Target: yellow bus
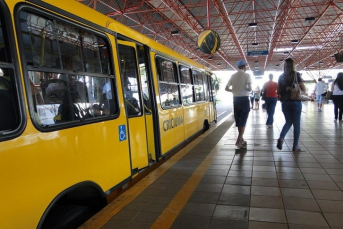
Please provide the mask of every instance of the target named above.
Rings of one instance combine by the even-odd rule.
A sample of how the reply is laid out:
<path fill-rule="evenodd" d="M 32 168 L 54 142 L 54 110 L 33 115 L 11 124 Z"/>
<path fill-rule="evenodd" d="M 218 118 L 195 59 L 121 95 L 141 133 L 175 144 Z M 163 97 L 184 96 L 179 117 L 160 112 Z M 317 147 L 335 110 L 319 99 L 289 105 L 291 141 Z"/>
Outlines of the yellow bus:
<path fill-rule="evenodd" d="M 76 1 L 64 0 L 31 0 L 27 1 L 7 0 L 0 0 L 0 175 L 1 187 L 0 228 L 75 228 L 106 205 L 107 201 L 106 197 L 126 184 L 137 174 L 183 146 L 207 129 L 211 123 L 216 121 L 216 110 L 213 91 L 213 74 L 203 66 Z"/>

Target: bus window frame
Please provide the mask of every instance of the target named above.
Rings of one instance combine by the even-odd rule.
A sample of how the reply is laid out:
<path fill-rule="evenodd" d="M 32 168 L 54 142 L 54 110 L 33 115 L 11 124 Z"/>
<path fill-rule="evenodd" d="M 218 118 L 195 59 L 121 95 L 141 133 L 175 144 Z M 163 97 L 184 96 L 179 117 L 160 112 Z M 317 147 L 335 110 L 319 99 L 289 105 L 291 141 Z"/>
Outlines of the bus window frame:
<path fill-rule="evenodd" d="M 28 104 L 31 121 L 37 130 L 44 132 L 50 132 L 62 129 L 72 128 L 79 126 L 116 119 L 120 116 L 120 107 L 119 102 L 118 87 L 116 79 L 113 50 L 113 44 L 111 43 L 109 37 L 106 35 L 107 29 L 100 27 L 95 28 L 93 23 L 86 24 L 81 24 L 82 22 L 74 19 L 74 18 L 65 16 L 67 14 L 58 15 L 49 11 L 32 6 L 25 3 L 17 5 L 14 11 L 15 19 L 15 30 L 17 35 L 19 51 L 21 53 L 25 53 L 24 43 L 21 34 L 21 26 L 19 16 L 21 11 L 25 11 L 31 13 L 48 18 L 52 20 L 58 20 L 59 22 L 90 33 L 106 41 L 108 50 L 110 74 L 108 75 L 97 73 L 65 70 L 56 68 L 41 67 L 37 67 L 33 65 L 28 65 L 26 59 L 25 55 L 20 55 L 26 92 L 26 96 Z M 100 77 L 110 79 L 113 91 L 112 94 L 115 105 L 116 113 L 105 116 L 96 117 L 87 119 L 67 122 L 44 127 L 35 121 L 34 114 L 34 103 L 31 95 L 30 80 L 27 72 L 33 70 L 43 72 L 55 72 L 68 74 L 73 73 L 81 76 Z M 116 34 L 110 34 L 115 40 Z"/>
<path fill-rule="evenodd" d="M 196 89 L 196 87 L 201 86 L 202 86 L 203 90 L 203 93 L 206 98 L 204 88 L 204 71 L 201 70 L 197 68 L 193 68 L 192 71 L 192 75 L 194 84 L 194 88 L 195 102 L 198 103 L 203 103 L 208 101 L 206 99 L 202 100 L 197 100 Z M 202 84 L 198 84 L 197 80 L 195 80 L 194 73 L 195 70 L 200 76 L 201 74 L 202 80 Z"/>
<path fill-rule="evenodd" d="M 180 86 L 181 102 L 184 106 L 188 106 L 193 105 L 196 103 L 194 87 L 194 80 L 192 74 L 193 68 L 183 63 L 179 63 L 178 66 L 179 78 Z M 188 86 L 188 85 L 192 87 L 192 92 L 193 102 L 191 103 L 184 103 L 183 101 L 182 86 L 186 86 L 184 85 Z M 189 68 L 188 69 L 188 70 L 190 74 L 190 78 L 191 82 L 190 84 L 186 83 L 182 83 L 181 80 L 181 67 Z"/>
<path fill-rule="evenodd" d="M 9 140 L 17 137 L 21 135 L 24 131 L 25 127 L 27 123 L 27 117 L 25 112 L 24 97 L 24 93 L 23 88 L 21 82 L 21 76 L 19 68 L 19 61 L 18 57 L 17 46 L 14 34 L 15 31 L 13 27 L 13 19 L 11 15 L 10 11 L 7 5 L 4 1 L 0 1 L 0 10 L 1 14 L 0 17 L 5 47 L 8 55 L 8 59 L 7 62 L 0 62 L 0 68 L 4 68 L 11 69 L 13 73 L 13 83 L 12 88 L 16 90 L 13 93 L 13 98 L 15 103 L 15 107 L 17 114 L 17 119 L 18 123 L 15 129 L 7 131 L 0 131 L 0 142 Z"/>
<path fill-rule="evenodd" d="M 158 89 L 160 101 L 160 105 L 163 110 L 165 110 L 177 108 L 182 106 L 181 92 L 180 89 L 180 79 L 178 71 L 178 66 L 177 61 L 166 57 L 161 55 L 155 55 L 156 72 L 157 76 Z M 162 106 L 161 99 L 160 87 L 160 83 L 164 84 L 175 85 L 177 86 L 178 90 L 178 94 L 179 104 L 175 106 Z M 170 61 L 175 67 L 173 74 L 174 74 L 174 78 L 178 81 L 177 82 L 161 81 L 159 75 L 159 74 L 157 71 L 157 64 L 159 64 L 158 58 L 162 59 L 165 61 Z"/>

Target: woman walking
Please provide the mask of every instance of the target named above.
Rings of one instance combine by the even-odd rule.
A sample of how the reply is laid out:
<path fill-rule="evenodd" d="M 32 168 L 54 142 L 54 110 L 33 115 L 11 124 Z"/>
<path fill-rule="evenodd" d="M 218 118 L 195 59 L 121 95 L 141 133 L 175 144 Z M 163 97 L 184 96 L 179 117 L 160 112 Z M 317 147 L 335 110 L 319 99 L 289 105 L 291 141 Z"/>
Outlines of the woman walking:
<path fill-rule="evenodd" d="M 277 93 L 282 104 L 282 111 L 285 117 L 286 122 L 283 127 L 278 140 L 277 144 L 277 148 L 281 150 L 283 145 L 284 139 L 287 133 L 293 124 L 294 133 L 293 146 L 292 151 L 299 152 L 302 150 L 299 146 L 300 128 L 300 122 L 302 107 L 302 102 L 298 100 L 291 100 L 291 90 L 293 86 L 293 83 L 296 79 L 302 91 L 306 91 L 301 74 L 295 71 L 295 65 L 293 59 L 289 58 L 285 60 L 284 67 L 284 73 L 279 77 L 277 89 Z"/>
<path fill-rule="evenodd" d="M 273 128 L 273 123 L 274 119 L 273 118 L 275 111 L 275 107 L 277 103 L 277 83 L 273 81 L 273 74 L 269 74 L 269 81 L 264 84 L 262 90 L 266 105 L 267 115 L 267 120 L 266 122 L 267 128 Z"/>
<path fill-rule="evenodd" d="M 339 122 L 342 122 L 343 103 L 343 73 L 341 72 L 339 73 L 338 73 L 337 77 L 332 84 L 331 88 L 332 94 L 332 98 L 334 105 L 334 113 L 335 117 L 334 121 L 336 122 L 338 117 Z"/>

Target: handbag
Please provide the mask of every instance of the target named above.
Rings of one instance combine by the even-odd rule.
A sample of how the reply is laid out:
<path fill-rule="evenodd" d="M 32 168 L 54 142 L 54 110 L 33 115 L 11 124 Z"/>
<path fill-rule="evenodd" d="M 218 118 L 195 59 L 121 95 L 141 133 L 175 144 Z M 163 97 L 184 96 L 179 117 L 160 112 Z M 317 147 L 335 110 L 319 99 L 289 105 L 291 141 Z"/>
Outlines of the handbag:
<path fill-rule="evenodd" d="M 326 97 L 325 98 L 329 100 L 333 99 L 332 98 L 332 91 L 327 91 Z"/>
<path fill-rule="evenodd" d="M 294 76 L 293 86 L 292 84 L 291 93 L 291 99 L 293 100 L 304 101 L 308 101 L 310 99 L 301 89 L 299 83 L 298 84 L 296 73 Z"/>

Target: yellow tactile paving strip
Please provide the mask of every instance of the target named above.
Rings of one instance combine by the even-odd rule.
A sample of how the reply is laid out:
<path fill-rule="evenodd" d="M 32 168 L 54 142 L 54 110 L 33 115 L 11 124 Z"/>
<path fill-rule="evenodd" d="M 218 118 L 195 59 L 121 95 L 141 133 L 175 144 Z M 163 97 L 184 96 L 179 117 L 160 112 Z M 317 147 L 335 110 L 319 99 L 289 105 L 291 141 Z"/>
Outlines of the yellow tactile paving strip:
<path fill-rule="evenodd" d="M 145 177 L 136 184 L 113 201 L 84 224 L 79 227 L 81 229 L 99 229 L 103 226 L 114 216 L 128 204 L 133 200 L 150 185 L 191 150 L 195 146 L 214 130 L 224 122 L 233 113 L 231 113 L 220 122 L 193 141 L 160 166 Z M 153 225 L 152 228 L 158 228 L 163 222 L 163 228 L 167 225 L 172 225 L 178 214 L 181 210 L 198 184 L 211 163 L 216 149 L 211 151 L 211 152 L 193 174 L 187 182 L 178 193 Z"/>
<path fill-rule="evenodd" d="M 170 203 L 161 214 L 159 217 L 150 228 L 155 229 L 166 228 L 170 228 L 171 226 L 182 209 L 187 202 L 191 195 L 194 191 L 200 181 L 211 164 L 212 163 L 214 154 L 218 151 L 218 148 L 214 148 L 194 172 L 186 183 L 171 201 Z"/>

